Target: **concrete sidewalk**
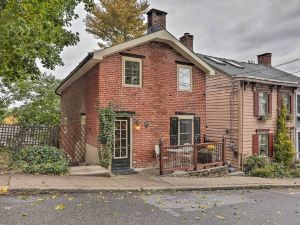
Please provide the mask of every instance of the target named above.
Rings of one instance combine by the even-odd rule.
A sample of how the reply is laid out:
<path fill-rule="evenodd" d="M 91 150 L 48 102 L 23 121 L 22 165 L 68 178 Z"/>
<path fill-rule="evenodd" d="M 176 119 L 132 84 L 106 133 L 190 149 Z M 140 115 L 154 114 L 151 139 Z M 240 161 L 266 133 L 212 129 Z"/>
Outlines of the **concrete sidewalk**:
<path fill-rule="evenodd" d="M 232 176 L 212 178 L 179 177 L 162 177 L 145 172 L 141 172 L 137 174 L 117 176 L 107 177 L 75 176 L 54 176 L 32 175 L 13 174 L 9 175 L 0 175 L 0 186 L 5 189 L 6 186 L 9 193 L 20 192 L 49 192 L 53 191 L 68 192 L 86 192 L 109 191 L 131 191 L 154 190 L 219 190 L 226 189 L 257 188 L 288 187 L 300 187 L 300 179 L 271 179 L 251 177 L 241 176 Z"/>

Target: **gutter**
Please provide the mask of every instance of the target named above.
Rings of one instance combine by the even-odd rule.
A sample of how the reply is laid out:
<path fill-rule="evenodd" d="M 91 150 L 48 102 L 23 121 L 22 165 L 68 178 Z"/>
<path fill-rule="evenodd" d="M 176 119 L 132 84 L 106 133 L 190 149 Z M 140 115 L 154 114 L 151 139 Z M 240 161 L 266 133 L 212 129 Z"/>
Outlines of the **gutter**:
<path fill-rule="evenodd" d="M 283 81 L 276 80 L 264 78 L 249 76 L 241 75 L 236 76 L 234 77 L 237 78 L 239 80 L 251 81 L 255 81 L 257 80 L 261 82 L 261 81 L 270 82 L 268 83 L 285 84 L 287 86 L 300 87 L 299 82 L 295 82 Z"/>
<path fill-rule="evenodd" d="M 81 61 L 69 75 L 61 81 L 61 82 L 57 87 L 55 90 L 55 94 L 60 95 L 58 96 L 62 95 L 58 93 L 58 91 L 72 76 L 87 62 L 92 58 L 93 58 L 94 54 L 94 52 L 89 52 L 91 53 L 88 53 L 86 57 Z"/>

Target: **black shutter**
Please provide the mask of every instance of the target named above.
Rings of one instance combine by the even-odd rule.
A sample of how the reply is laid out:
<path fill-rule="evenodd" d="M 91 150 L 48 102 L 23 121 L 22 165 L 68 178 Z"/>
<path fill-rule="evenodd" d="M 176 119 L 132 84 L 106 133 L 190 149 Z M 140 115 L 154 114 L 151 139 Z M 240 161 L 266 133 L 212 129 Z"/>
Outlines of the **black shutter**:
<path fill-rule="evenodd" d="M 178 117 L 171 117 L 170 120 L 170 145 L 178 145 Z"/>
<path fill-rule="evenodd" d="M 201 122 L 200 121 L 200 117 L 195 117 L 194 120 L 194 143 L 197 144 L 201 142 L 201 131 L 200 126 Z"/>

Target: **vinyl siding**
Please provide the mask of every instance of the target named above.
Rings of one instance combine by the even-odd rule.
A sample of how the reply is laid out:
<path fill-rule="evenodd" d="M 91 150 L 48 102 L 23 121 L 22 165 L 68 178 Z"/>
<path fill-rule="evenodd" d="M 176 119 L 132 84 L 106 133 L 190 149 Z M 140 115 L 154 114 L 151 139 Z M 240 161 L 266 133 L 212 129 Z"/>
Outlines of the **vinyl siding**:
<path fill-rule="evenodd" d="M 214 76 L 208 76 L 206 84 L 207 84 L 206 97 L 207 106 L 206 104 L 207 130 L 207 136 L 210 141 L 221 141 L 225 133 L 225 130 L 228 129 L 231 131 L 229 135 L 226 136 L 226 161 L 230 162 L 233 167 L 239 167 L 238 157 L 234 156 L 233 151 L 229 147 L 231 140 L 237 149 L 239 148 L 238 138 L 239 132 L 238 134 L 239 126 L 238 128 L 239 120 L 239 83 L 235 82 L 232 82 L 231 78 L 219 73 Z"/>

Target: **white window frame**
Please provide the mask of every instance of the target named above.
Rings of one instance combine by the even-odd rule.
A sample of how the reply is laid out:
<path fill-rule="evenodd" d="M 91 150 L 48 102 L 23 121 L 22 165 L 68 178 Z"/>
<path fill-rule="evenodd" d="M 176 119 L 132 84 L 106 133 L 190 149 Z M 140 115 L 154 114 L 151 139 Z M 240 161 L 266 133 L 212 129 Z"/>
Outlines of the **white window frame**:
<path fill-rule="evenodd" d="M 177 91 L 188 92 L 192 92 L 193 90 L 193 74 L 192 69 L 193 67 L 191 66 L 179 64 L 177 64 Z M 180 89 L 179 74 L 180 68 L 189 69 L 190 71 L 190 88 L 189 90 L 185 89 Z"/>
<path fill-rule="evenodd" d="M 269 114 L 268 110 L 269 106 L 269 97 L 268 95 L 269 93 L 265 91 L 260 91 L 258 94 L 258 103 L 259 111 L 258 109 L 259 113 L 259 116 L 267 115 Z M 264 114 L 262 114 L 260 104 L 261 106 L 260 98 L 260 94 L 262 93 L 266 94 L 266 113 Z"/>
<path fill-rule="evenodd" d="M 113 158 L 116 159 L 124 159 L 128 158 L 128 151 L 131 149 L 128 149 L 128 121 L 126 120 L 115 120 L 116 123 L 116 121 L 120 122 L 120 132 L 121 130 L 121 124 L 122 122 L 126 122 L 126 156 L 121 156 L 122 149 L 121 142 L 122 142 L 121 133 L 120 134 L 120 157 L 115 157 L 115 151 L 116 153 L 115 148 L 115 123 L 114 126 L 114 139 L 113 154 Z"/>
<path fill-rule="evenodd" d="M 143 69 L 142 64 L 142 60 L 141 58 L 127 57 L 122 57 L 122 86 L 127 87 L 142 87 L 142 67 Z M 133 62 L 138 62 L 140 67 L 139 76 L 139 84 L 137 85 L 129 84 L 125 84 L 125 63 L 126 61 Z"/>
<path fill-rule="evenodd" d="M 258 147 L 259 155 L 269 157 L 269 133 L 267 132 L 261 132 L 259 133 L 258 134 Z M 261 153 L 260 146 L 260 135 L 265 135 L 267 136 L 266 143 L 267 141 L 266 145 L 267 147 L 266 151 L 266 155 L 262 155 Z"/>
<path fill-rule="evenodd" d="M 300 99 L 300 92 L 296 92 L 296 103 L 295 101 L 296 105 L 295 103 L 296 107 L 296 113 L 297 117 L 300 117 L 300 112 L 298 112 L 298 95 Z M 294 106 L 294 108 L 295 108 L 295 107 Z"/>
<path fill-rule="evenodd" d="M 191 143 L 193 146 L 194 142 L 194 116 L 188 115 L 181 115 L 176 117 L 178 117 L 178 145 L 180 145 L 180 120 L 185 119 L 193 120 L 192 121 L 192 143 Z"/>

